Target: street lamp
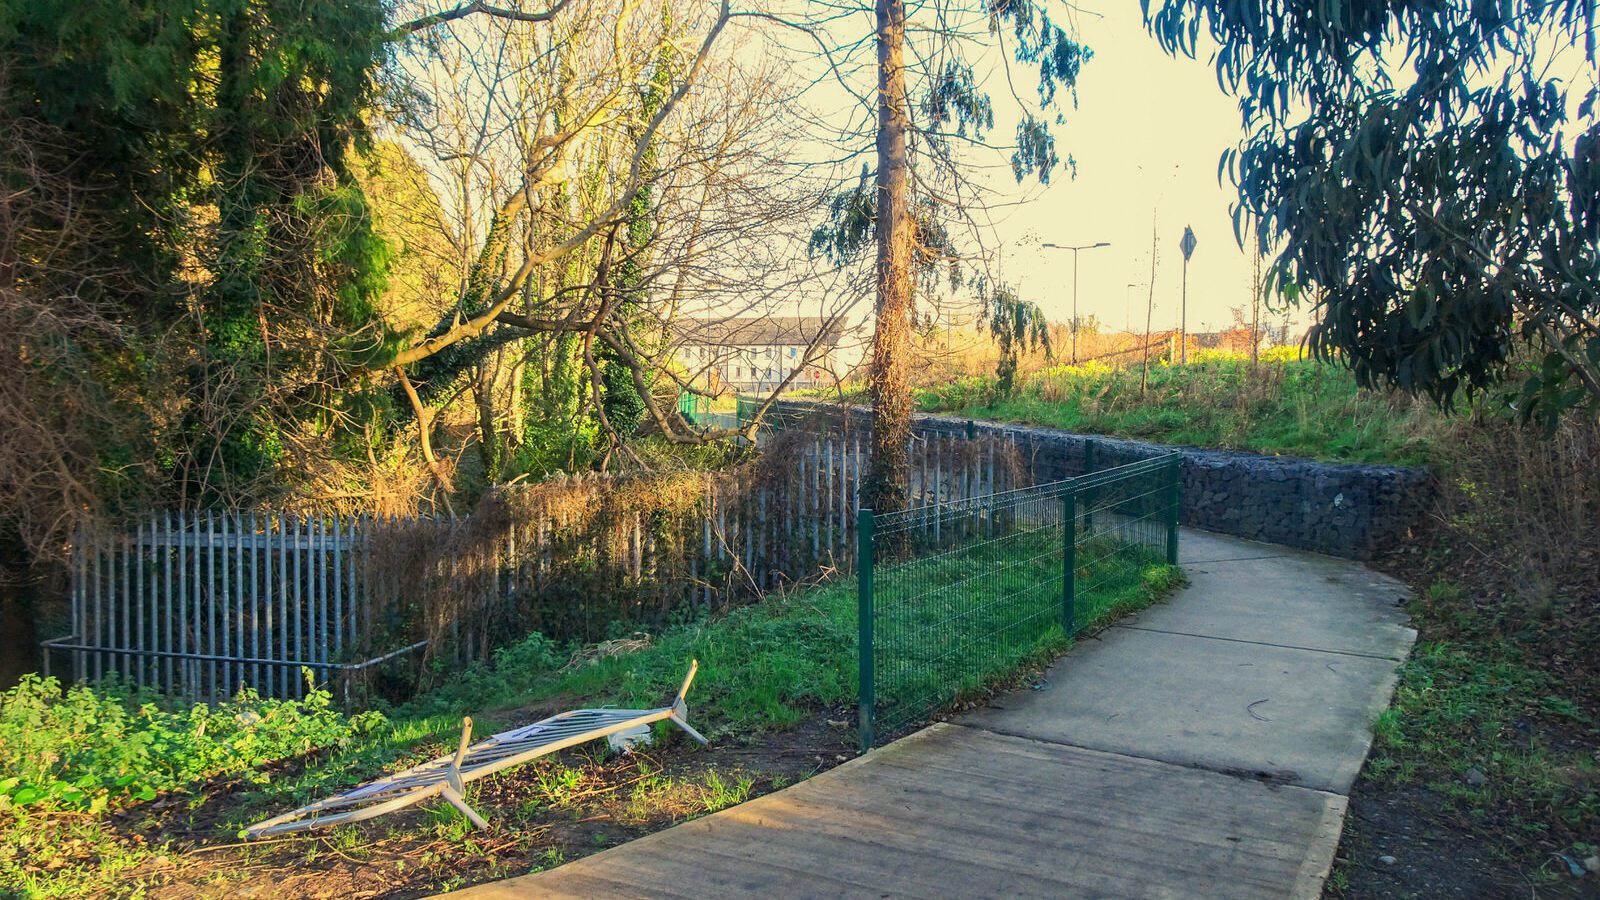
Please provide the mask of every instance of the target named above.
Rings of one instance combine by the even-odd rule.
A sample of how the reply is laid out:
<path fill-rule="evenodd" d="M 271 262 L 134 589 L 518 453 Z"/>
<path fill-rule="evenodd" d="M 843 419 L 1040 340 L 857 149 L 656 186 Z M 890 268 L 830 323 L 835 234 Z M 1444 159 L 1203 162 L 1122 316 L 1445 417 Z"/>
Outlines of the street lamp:
<path fill-rule="evenodd" d="M 1066 246 L 1047 242 L 1041 245 L 1046 248 L 1068 250 L 1072 251 L 1074 256 L 1073 271 L 1073 304 L 1072 327 L 1072 343 L 1071 352 L 1073 365 L 1078 363 L 1077 341 L 1079 328 L 1078 301 L 1078 254 L 1081 250 L 1101 248 L 1110 246 L 1109 242 L 1100 242 L 1089 245 Z"/>

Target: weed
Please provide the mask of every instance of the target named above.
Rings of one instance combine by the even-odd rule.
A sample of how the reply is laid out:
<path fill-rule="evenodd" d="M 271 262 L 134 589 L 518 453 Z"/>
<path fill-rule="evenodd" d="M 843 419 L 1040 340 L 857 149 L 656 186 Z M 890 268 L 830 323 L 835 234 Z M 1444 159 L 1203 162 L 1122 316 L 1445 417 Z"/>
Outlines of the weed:
<path fill-rule="evenodd" d="M 1584 825 L 1600 819 L 1600 767 L 1591 753 L 1545 737 L 1545 728 L 1556 721 L 1585 722 L 1587 718 L 1573 702 L 1554 694 L 1552 676 L 1527 664 L 1510 644 L 1465 646 L 1459 643 L 1432 641 L 1418 645 L 1402 668 L 1394 704 L 1374 721 L 1375 751 L 1366 773 L 1375 780 L 1419 784 L 1445 799 L 1475 823 L 1501 822 L 1492 832 L 1511 852 L 1524 844 L 1566 846 L 1583 834 Z"/>
<path fill-rule="evenodd" d="M 559 846 L 552 845 L 544 850 L 533 867 L 529 870 L 530 874 L 536 873 L 560 866 L 566 861 L 563 849 Z"/>
<path fill-rule="evenodd" d="M 709 814 L 746 801 L 754 784 L 754 780 L 748 777 L 741 777 L 734 781 L 724 781 L 716 771 L 711 771 L 705 774 L 700 800 L 704 812 Z"/>

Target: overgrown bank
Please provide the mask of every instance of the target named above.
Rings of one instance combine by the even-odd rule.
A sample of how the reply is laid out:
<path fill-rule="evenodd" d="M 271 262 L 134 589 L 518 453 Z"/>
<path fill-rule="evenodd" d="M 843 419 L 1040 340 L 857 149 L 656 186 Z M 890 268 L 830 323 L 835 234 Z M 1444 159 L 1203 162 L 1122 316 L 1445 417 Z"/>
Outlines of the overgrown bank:
<path fill-rule="evenodd" d="M 1593 896 L 1600 882 L 1600 665 L 1592 649 L 1600 643 L 1600 469 L 1592 464 L 1600 447 L 1600 423 L 1575 418 L 1551 435 L 1503 426 L 1462 428 L 1449 474 L 1443 478 L 1431 536 L 1380 561 L 1411 584 L 1416 597 L 1407 606 L 1420 641 L 1401 673 L 1394 704 L 1376 722 L 1373 754 L 1353 793 L 1350 817 L 1329 893 L 1335 896 Z"/>
<path fill-rule="evenodd" d="M 1421 465 L 1437 462 L 1459 423 L 1422 402 L 1400 396 L 1361 391 L 1347 371 L 1300 357 L 1295 347 L 1263 352 L 1257 363 L 1240 354 L 1203 352 L 1185 366 L 1152 362 L 1147 373 L 1137 365 L 1124 368 L 1095 363 L 1056 367 L 1022 377 L 1011 395 L 998 394 L 992 377 L 970 377 L 922 389 L 917 398 L 921 411 L 1056 428 L 1073 432 L 1111 435 L 1163 443 L 1297 456 L 1326 461 Z"/>

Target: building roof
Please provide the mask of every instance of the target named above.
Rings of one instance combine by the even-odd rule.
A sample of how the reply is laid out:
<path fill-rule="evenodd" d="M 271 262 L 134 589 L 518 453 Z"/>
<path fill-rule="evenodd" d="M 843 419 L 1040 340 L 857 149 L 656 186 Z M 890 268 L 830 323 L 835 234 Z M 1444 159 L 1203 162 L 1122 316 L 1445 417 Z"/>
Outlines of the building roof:
<path fill-rule="evenodd" d="M 688 319 L 678 324 L 678 331 L 685 345 L 725 347 L 734 346 L 775 346 L 808 345 L 818 339 L 823 346 L 830 348 L 836 346 L 842 337 L 843 329 L 840 323 L 823 317 L 740 317 L 716 319 Z"/>

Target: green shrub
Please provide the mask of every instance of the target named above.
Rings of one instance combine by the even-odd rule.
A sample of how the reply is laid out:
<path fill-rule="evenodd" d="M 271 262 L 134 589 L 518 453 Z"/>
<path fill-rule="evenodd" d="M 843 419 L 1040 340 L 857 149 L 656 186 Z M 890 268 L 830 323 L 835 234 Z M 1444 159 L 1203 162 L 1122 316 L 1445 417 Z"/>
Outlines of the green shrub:
<path fill-rule="evenodd" d="M 330 694 L 314 689 L 302 700 L 266 700 L 245 689 L 234 701 L 213 707 L 201 705 L 173 710 L 136 700 L 115 687 L 63 686 L 55 679 L 30 675 L 0 696 L 0 807 L 99 812 L 124 802 L 154 799 L 155 795 L 219 775 L 239 774 L 261 781 L 265 764 L 363 736 L 384 722 L 383 715 L 371 712 L 349 717 L 332 708 Z"/>

